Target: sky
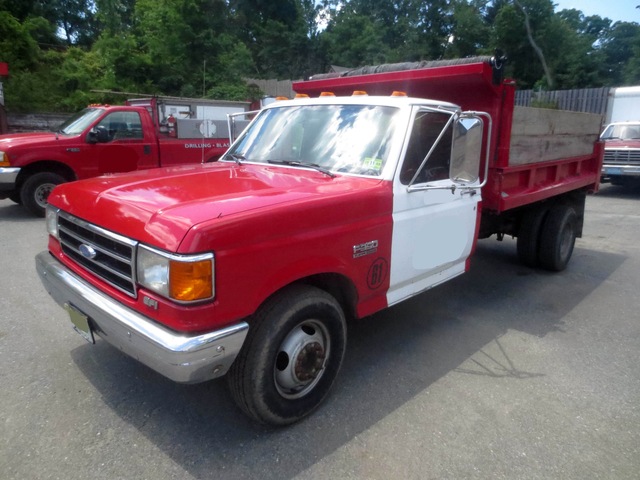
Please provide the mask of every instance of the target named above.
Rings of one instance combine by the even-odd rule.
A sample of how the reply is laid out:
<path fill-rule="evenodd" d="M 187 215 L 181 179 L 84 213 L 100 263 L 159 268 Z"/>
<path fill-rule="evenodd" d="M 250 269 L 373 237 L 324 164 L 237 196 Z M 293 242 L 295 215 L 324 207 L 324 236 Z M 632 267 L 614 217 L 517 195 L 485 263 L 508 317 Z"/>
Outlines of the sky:
<path fill-rule="evenodd" d="M 640 4 L 640 0 L 552 0 L 556 6 L 556 11 L 567 9 L 574 9 L 581 10 L 586 16 L 595 15 L 602 17 L 607 17 L 613 21 L 623 21 L 640 23 L 640 9 L 634 8 Z"/>

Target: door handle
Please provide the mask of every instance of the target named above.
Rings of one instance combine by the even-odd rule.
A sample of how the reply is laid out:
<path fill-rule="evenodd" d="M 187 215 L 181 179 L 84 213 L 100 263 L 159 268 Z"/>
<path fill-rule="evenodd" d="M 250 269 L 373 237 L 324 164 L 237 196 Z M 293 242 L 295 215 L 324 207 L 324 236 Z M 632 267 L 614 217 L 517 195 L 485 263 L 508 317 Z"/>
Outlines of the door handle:
<path fill-rule="evenodd" d="M 144 145 L 143 150 L 143 154 L 150 154 L 151 152 L 151 146 L 149 145 Z"/>

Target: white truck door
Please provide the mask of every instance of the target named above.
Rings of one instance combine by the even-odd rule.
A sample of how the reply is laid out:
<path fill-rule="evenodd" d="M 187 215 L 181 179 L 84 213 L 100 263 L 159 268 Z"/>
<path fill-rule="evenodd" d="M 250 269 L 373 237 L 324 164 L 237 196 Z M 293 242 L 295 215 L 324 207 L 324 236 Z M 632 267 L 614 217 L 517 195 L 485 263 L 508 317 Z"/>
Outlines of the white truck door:
<path fill-rule="evenodd" d="M 457 120 L 452 113 L 421 107 L 414 111 L 412 127 L 399 171 L 395 175 L 394 184 L 392 251 L 389 289 L 386 300 L 391 305 L 463 273 L 475 241 L 477 221 L 479 222 L 478 207 L 481 197 L 479 173 L 482 142 L 482 123 L 477 118 L 471 122 Z M 469 138 L 460 138 L 470 132 Z"/>

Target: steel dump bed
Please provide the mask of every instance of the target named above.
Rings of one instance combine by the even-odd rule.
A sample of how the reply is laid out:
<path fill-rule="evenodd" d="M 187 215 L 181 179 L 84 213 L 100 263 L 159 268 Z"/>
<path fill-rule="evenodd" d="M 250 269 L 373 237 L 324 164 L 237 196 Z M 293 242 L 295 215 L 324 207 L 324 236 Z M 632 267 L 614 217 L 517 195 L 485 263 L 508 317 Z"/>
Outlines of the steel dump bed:
<path fill-rule="evenodd" d="M 370 95 L 389 95 L 395 91 L 401 91 L 410 96 L 450 102 L 458 105 L 464 110 L 484 111 L 491 115 L 493 123 L 487 182 L 483 189 L 483 210 L 499 213 L 576 190 L 597 191 L 602 163 L 603 145 L 598 139 L 602 124 L 601 115 L 515 106 L 515 82 L 502 78 L 502 65 L 492 57 L 477 57 L 462 60 L 409 63 L 365 67 L 340 73 L 317 75 L 306 81 L 294 82 L 295 92 L 316 96 L 323 92 L 332 92 L 336 95 L 351 95 L 354 90 L 364 90 Z"/>

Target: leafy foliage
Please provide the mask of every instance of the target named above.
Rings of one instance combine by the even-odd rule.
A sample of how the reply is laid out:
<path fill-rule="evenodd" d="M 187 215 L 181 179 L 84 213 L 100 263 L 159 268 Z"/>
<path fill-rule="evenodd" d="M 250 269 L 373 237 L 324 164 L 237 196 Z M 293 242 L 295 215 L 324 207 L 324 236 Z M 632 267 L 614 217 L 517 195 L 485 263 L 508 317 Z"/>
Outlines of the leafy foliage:
<path fill-rule="evenodd" d="M 104 91 L 191 96 L 245 100 L 260 97 L 260 92 L 247 85 L 243 78 L 300 78 L 328 70 L 332 66 L 354 67 L 384 63 L 463 57 L 503 50 L 509 58 L 508 74 L 516 78 L 521 88 L 571 88 L 627 85 L 640 83 L 640 25 L 633 22 L 616 22 L 597 16 L 586 16 L 577 8 L 555 12 L 553 0 L 66 0 L 0 0 L 0 61 L 10 64 L 11 76 L 5 80 L 5 104 L 11 111 L 74 111 L 94 101 L 118 102 L 127 97 Z"/>

